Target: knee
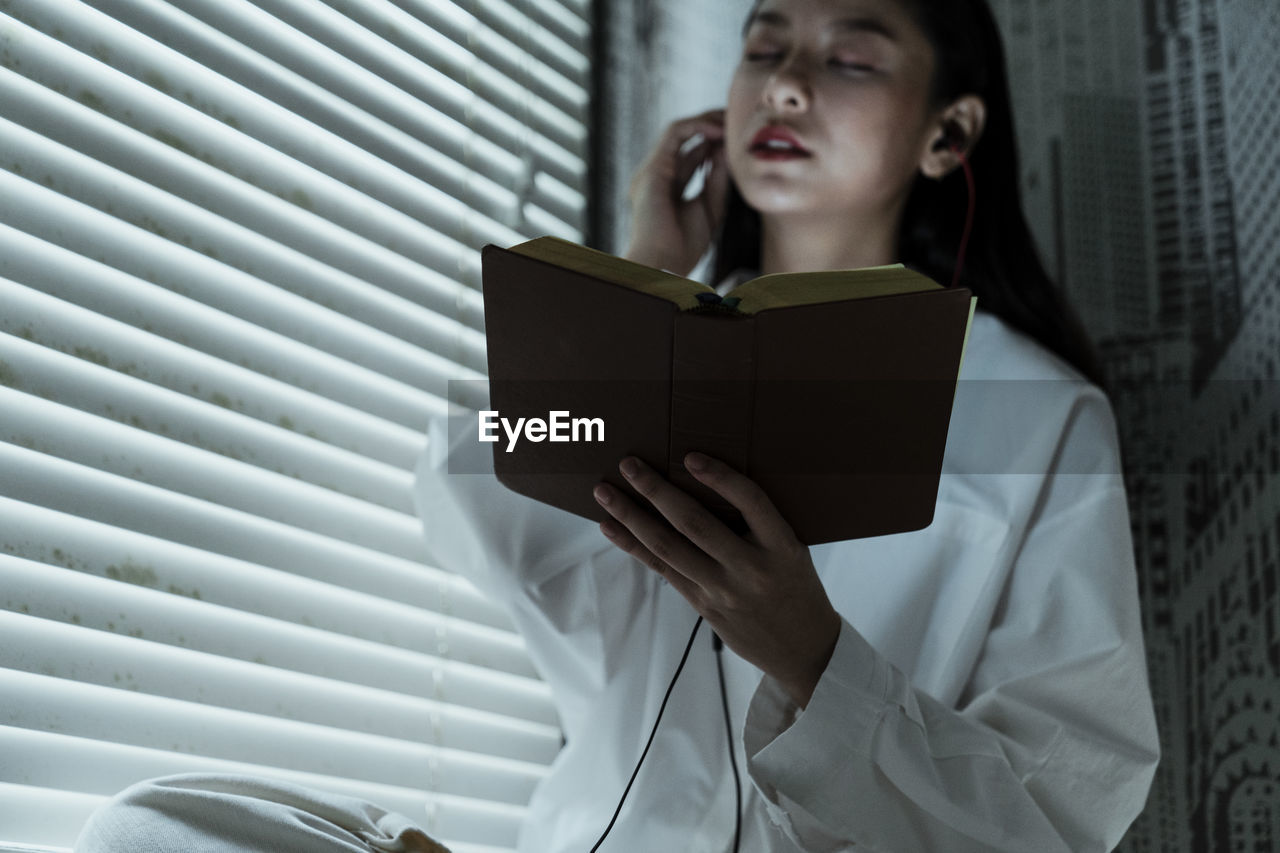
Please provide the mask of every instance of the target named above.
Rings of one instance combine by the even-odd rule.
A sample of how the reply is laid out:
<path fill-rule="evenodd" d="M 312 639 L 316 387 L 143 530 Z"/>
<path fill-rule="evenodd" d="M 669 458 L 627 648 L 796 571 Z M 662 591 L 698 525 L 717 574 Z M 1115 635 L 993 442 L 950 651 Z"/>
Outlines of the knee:
<path fill-rule="evenodd" d="M 289 831 L 308 830 L 297 818 L 305 814 L 307 804 L 298 797 L 291 799 L 280 794 L 296 789 L 263 779 L 228 774 L 190 773 L 143 780 L 123 790 L 93 813 L 78 837 L 73 853 L 169 853 L 178 849 L 188 853 L 226 853 L 265 850 L 307 849 L 305 844 L 294 844 Z"/>
<path fill-rule="evenodd" d="M 448 853 L 408 819 L 362 800 L 267 779 L 226 774 L 193 773 L 147 780 L 126 788 L 93 814 L 77 840 L 73 853 L 224 853 L 429 853 Z"/>
<path fill-rule="evenodd" d="M 172 837 L 172 832 L 164 829 L 165 822 L 172 823 L 156 805 L 167 797 L 169 789 L 165 786 L 165 779 L 144 780 L 123 790 L 93 812 L 78 836 L 74 848 L 74 853 L 122 853 L 127 850 L 148 853 L 161 851 L 162 839 Z"/>

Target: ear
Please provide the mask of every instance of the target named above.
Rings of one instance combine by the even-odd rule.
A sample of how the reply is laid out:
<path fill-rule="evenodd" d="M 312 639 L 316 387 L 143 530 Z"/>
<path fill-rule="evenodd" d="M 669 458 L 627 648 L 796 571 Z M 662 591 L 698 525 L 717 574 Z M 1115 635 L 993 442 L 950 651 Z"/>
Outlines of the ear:
<path fill-rule="evenodd" d="M 920 170 L 927 178 L 942 179 L 961 163 L 956 148 L 967 157 L 980 138 L 985 124 L 986 114 L 985 102 L 977 95 L 964 95 L 938 113 L 935 125 L 935 132 L 930 136 L 920 161 Z"/>

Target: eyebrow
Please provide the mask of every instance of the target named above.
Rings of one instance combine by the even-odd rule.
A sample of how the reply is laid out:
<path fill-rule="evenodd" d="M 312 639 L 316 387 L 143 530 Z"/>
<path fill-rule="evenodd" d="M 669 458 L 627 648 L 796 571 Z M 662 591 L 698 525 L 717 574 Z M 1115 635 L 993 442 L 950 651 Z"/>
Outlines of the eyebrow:
<path fill-rule="evenodd" d="M 866 32 L 880 35 L 891 41 L 898 41 L 898 35 L 879 19 L 868 17 L 857 17 L 853 18 L 840 19 L 833 24 L 833 29 L 841 31 L 849 31 Z"/>
<path fill-rule="evenodd" d="M 878 18 L 863 16 L 837 19 L 828 28 L 841 32 L 864 32 L 879 35 L 891 41 L 898 41 L 898 35 Z M 790 26 L 790 20 L 780 13 L 773 11 L 758 11 L 745 23 L 744 34 L 757 24 L 785 28 Z"/>

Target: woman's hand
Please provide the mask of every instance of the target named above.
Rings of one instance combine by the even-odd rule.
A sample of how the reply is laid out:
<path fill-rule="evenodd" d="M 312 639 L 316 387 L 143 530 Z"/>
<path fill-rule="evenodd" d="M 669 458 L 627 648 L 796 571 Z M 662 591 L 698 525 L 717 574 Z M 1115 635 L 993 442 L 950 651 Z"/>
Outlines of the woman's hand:
<path fill-rule="evenodd" d="M 728 177 L 723 148 L 723 110 L 717 109 L 672 123 L 634 176 L 630 189 L 632 219 L 630 243 L 624 257 L 683 275 L 691 271 L 714 237 L 724 211 Z M 705 163 L 710 167 L 700 193 L 692 199 L 684 199 L 685 190 L 697 169 Z"/>
<path fill-rule="evenodd" d="M 828 598 L 808 552 L 759 486 L 724 463 L 693 452 L 684 459 L 689 472 L 740 510 L 750 529 L 744 537 L 733 532 L 693 498 L 639 460 L 628 456 L 619 467 L 632 486 L 656 507 L 669 524 L 643 510 L 619 490 L 601 482 L 595 489 L 595 497 L 616 520 L 601 523 L 601 531 L 618 547 L 656 571 L 683 595 L 733 651 L 777 680 L 799 706 L 805 707 L 829 660 L 841 628 L 841 620 Z"/>

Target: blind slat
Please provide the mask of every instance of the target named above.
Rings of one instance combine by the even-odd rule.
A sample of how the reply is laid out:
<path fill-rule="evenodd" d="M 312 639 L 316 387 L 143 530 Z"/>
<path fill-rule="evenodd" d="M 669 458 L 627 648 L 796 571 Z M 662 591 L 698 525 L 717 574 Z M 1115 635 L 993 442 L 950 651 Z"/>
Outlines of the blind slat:
<path fill-rule="evenodd" d="M 421 553 L 421 531 L 417 517 L 379 507 L 358 498 L 341 494 L 337 483 L 327 488 L 303 483 L 294 479 L 62 406 L 0 387 L 0 410 L 7 413 L 0 425 L 0 440 L 153 487 L 357 545 L 406 556 Z"/>
<path fill-rule="evenodd" d="M 521 51 L 533 56 L 573 82 L 584 98 L 590 87 L 589 29 L 583 20 L 573 17 L 557 16 L 548 12 L 548 6 L 523 0 L 468 0 L 465 11 Z"/>
<path fill-rule="evenodd" d="M 223 4 L 188 4 L 191 14 L 159 0 L 111 0 L 102 4 L 119 21 L 165 45 L 180 46 L 182 55 L 421 179 L 452 197 L 440 202 L 450 208 L 461 203 L 478 214 L 477 229 L 483 229 L 484 218 L 510 226 L 520 200 L 512 191 L 525 167 L 520 154 L 529 146 L 514 147 L 490 140 L 471 129 L 467 111 L 453 103 L 459 99 L 430 89 L 421 99 L 337 52 L 321 56 L 328 46 L 306 43 L 299 33 L 252 6 L 225 9 Z M 190 89 L 192 97 L 183 99 L 218 119 L 241 114 L 245 106 L 207 85 Z M 148 74 L 141 60 L 112 56 L 111 65 L 176 97 L 178 91 L 166 75 Z M 577 204 L 564 205 L 553 197 L 532 197 L 563 221 L 581 224 L 582 198 L 577 195 Z M 414 90 L 439 72 L 407 56 L 400 77 Z M 567 153 L 547 167 L 562 181 L 574 181 L 580 170 L 579 158 Z M 385 42 L 378 50 L 364 52 L 385 66 Z M 236 119 L 236 124 L 250 133 L 253 128 Z M 60 27 L 60 39 L 66 39 L 68 31 Z"/>
<path fill-rule="evenodd" d="M 30 390 L 13 409 L 16 413 L 38 394 L 83 412 L 232 459 L 261 466 L 273 464 L 276 472 L 309 484 L 321 485 L 402 513 L 413 513 L 412 478 L 407 471 L 345 451 L 296 432 L 292 423 L 267 425 L 213 402 L 204 402 L 60 352 L 52 351 L 7 334 L 0 334 L 0 386 Z M 34 444 L 25 440 L 16 420 L 0 422 L 0 438 L 34 449 Z"/>
<path fill-rule="evenodd" d="M 174 364 L 158 362 L 174 374 L 177 388 L 186 390 L 201 379 L 176 379 L 183 368 L 198 377 L 202 367 L 210 380 L 236 372 L 236 383 L 213 391 L 232 401 L 240 398 L 240 386 L 251 392 L 260 388 L 270 400 L 269 385 L 301 413 L 322 404 L 301 398 L 324 389 L 332 401 L 348 406 L 347 421 L 383 420 L 374 431 L 399 434 L 402 443 L 422 446 L 421 437 L 409 438 L 430 416 L 444 411 L 447 382 L 446 375 L 428 376 L 421 384 L 436 387 L 432 390 L 414 388 L 205 305 L 196 296 L 217 300 L 218 282 L 214 272 L 197 284 L 215 292 L 181 295 L 0 223 L 0 276 L 7 277 L 6 299 L 44 308 L 49 313 L 33 317 L 19 328 L 38 342 L 73 353 L 78 349 L 92 356 L 90 343 L 77 343 L 70 327 L 81 326 L 81 333 L 99 341 L 117 369 L 148 364 L 128 355 L 143 350 L 167 349 L 175 358 Z M 94 311 L 117 322 L 98 323 Z M 5 323 L 6 331 L 22 320 L 15 317 Z M 0 217 L 9 202 L 0 199 Z M 139 247 L 149 249 L 153 242 L 142 240 Z M 0 173 L 0 189 L 6 186 L 4 173 Z M 275 417 L 293 415 L 287 409 Z M 27 289 L 12 282 L 26 281 Z"/>
<path fill-rule="evenodd" d="M 0 496 L 34 507 L 56 508 L 81 520 L 137 533 L 242 561 L 239 582 L 261 594 L 267 585 L 308 586 L 273 577 L 261 567 L 272 567 L 285 576 L 292 568 L 337 579 L 361 570 L 388 576 L 413 572 L 417 567 L 411 560 L 264 520 L 0 442 L 0 465 L 13 475 L 0 485 Z M 326 585 L 310 589 L 308 599 L 322 611 L 339 607 L 354 636 L 367 636 L 374 625 L 381 635 L 430 635 L 441 630 L 438 621 L 417 609 L 376 597 L 365 598 Z M 451 642 L 461 646 L 469 638 L 487 643 L 483 655 L 486 665 L 535 677 L 514 636 L 496 636 L 486 629 L 460 622 L 452 626 Z M 168 581 L 167 585 L 207 601 L 220 602 L 239 597 L 229 577 L 205 577 L 199 582 L 184 572 L 184 582 Z M 129 559 L 137 574 L 156 579 L 155 586 L 166 589 L 166 575 L 177 571 L 166 566 Z M 355 625 L 357 614 L 368 623 L 362 628 Z"/>
<path fill-rule="evenodd" d="M 209 162 L 225 172 L 267 190 L 342 227 L 385 246 L 432 269 L 461 271 L 470 283 L 479 281 L 474 248 L 443 232 L 422 227 L 452 201 L 427 184 L 262 98 L 168 51 L 172 66 L 160 66 L 169 87 L 192 87 L 193 95 L 233 90 L 242 98 L 224 108 L 234 127 L 29 27 L 19 34 L 0 33 L 23 75 L 56 90 L 77 90 L 80 98 L 111 110 L 111 116 L 152 135 L 192 157 Z M 156 44 L 104 18 L 104 32 L 85 33 L 88 44 L 107 43 L 107 49 L 126 57 Z M 69 27 L 68 34 L 86 26 L 84 8 L 70 0 L 48 0 L 50 7 L 41 6 L 42 13 L 64 12 L 46 25 L 53 28 Z M 520 233 L 494 225 L 490 240 L 507 243 L 520 240 Z M 480 222 L 460 206 L 452 222 Z M 63 7 L 78 6 L 80 15 Z"/>
<path fill-rule="evenodd" d="M 94 809 L 106 801 L 108 797 L 82 794 L 70 791 L 0 782 L 0 825 L 6 834 L 24 838 L 31 845 L 41 845 L 40 851 L 50 848 L 65 850 L 69 853 L 76 833 L 67 829 L 80 827 Z M 26 847 L 24 852 L 36 853 L 37 847 Z M 0 850 L 9 851 L 8 845 L 0 843 Z M 25 849 L 15 845 L 16 849 Z"/>
<path fill-rule="evenodd" d="M 327 46 L 348 48 L 365 47 L 360 52 L 370 57 L 377 53 L 366 48 L 390 42 L 380 34 L 395 26 L 400 32 L 426 35 L 410 53 L 423 59 L 428 66 L 467 87 L 490 104 L 524 120 L 523 110 L 535 111 L 528 121 L 528 126 L 569 150 L 581 149 L 585 139 L 584 114 L 588 102 L 585 86 L 550 67 L 532 39 L 526 52 L 469 14 L 457 14 L 459 8 L 448 2 L 422 7 L 423 17 L 408 16 L 388 0 L 364 0 L 359 4 L 348 4 L 340 11 L 318 0 L 260 0 L 253 6 Z M 228 32 L 248 32 L 254 35 L 272 26 L 262 15 L 233 0 L 216 4 L 211 0 L 175 0 L 179 5 L 200 16 L 219 15 L 219 28 Z"/>
<path fill-rule="evenodd" d="M 592 0 L 554 0 L 546 6 L 550 9 L 559 7 L 564 9 L 566 15 L 573 15 L 578 19 L 584 21 L 589 18 Z"/>
<path fill-rule="evenodd" d="M 0 461 L 11 474 L 0 487 L 0 494 L 37 505 L 62 508 L 82 517 L 238 557 L 280 566 L 301 560 L 332 564 L 342 560 L 352 567 L 387 561 L 425 561 L 425 550 L 420 536 L 403 526 L 396 538 L 386 537 L 383 548 L 378 549 L 302 529 L 200 499 L 189 497 L 109 472 L 8 444 L 0 444 Z"/>
<path fill-rule="evenodd" d="M 408 742 L 515 759 L 541 765 L 549 764 L 560 747 L 558 729 L 470 709 L 463 709 L 412 694 L 412 684 L 389 690 L 297 673 L 264 662 L 239 660 L 73 624 L 0 611 L 0 667 L 146 694 L 294 721 L 350 730 Z"/>
<path fill-rule="evenodd" d="M 122 125 L 80 102 L 55 95 L 41 85 L 0 66 L 0 102 L 4 115 L 49 139 L 72 148 L 82 146 L 91 149 L 96 159 L 221 217 L 366 282 L 372 282 L 399 297 L 478 329 L 483 324 L 480 295 L 437 271 L 408 260 L 369 239 L 353 233 L 277 195 L 243 181 L 229 179 L 225 172 L 137 129 Z M 54 184 L 59 178 L 50 174 L 40 178 Z"/>
<path fill-rule="evenodd" d="M 54 677 L 0 668 L 0 688 L 6 696 L 6 724 L 149 748 L 158 748 L 232 761 L 261 763 L 316 773 L 410 787 L 426 783 L 431 789 L 461 797 L 479 798 L 516 805 L 525 803 L 545 769 L 537 765 L 312 724 L 223 709 L 205 704 L 166 699 L 125 689 L 106 688 Z"/>
<path fill-rule="evenodd" d="M 574 2 L 567 3 L 562 0 L 483 0 L 448 0 L 455 6 L 463 7 L 466 13 L 474 15 L 490 26 L 495 26 L 493 19 L 508 15 L 515 11 L 532 19 L 567 45 L 584 60 L 589 56 L 590 27 L 584 5 Z M 425 6 L 432 5 L 431 0 L 392 0 L 399 6 L 408 10 L 420 9 Z"/>
<path fill-rule="evenodd" d="M 450 703 L 466 709 L 525 721 L 536 726 L 558 725 L 547 685 L 524 674 L 501 672 L 492 665 L 504 655 L 497 635 L 462 634 L 467 614 L 466 595 L 440 596 L 432 603 L 439 609 L 415 614 L 411 623 L 403 617 L 381 621 L 383 616 L 398 616 L 393 607 L 379 609 L 373 601 L 344 614 L 329 613 L 317 587 L 281 579 L 263 585 L 263 597 L 223 595 L 220 587 L 182 573 L 182 562 L 150 563 L 129 559 L 104 567 L 76 549 L 76 541 L 58 542 L 49 557 L 60 566 L 0 554 L 0 563 L 10 584 L 0 601 L 10 611 L 248 662 L 266 661 L 275 668 Z M 266 595 L 293 595 L 294 599 L 267 598 Z M 201 599 L 187 596 L 201 590 Z M 172 581 L 187 581 L 185 589 Z"/>
<path fill-rule="evenodd" d="M 256 294 L 271 292 L 258 283 L 266 281 L 321 307 L 334 315 L 320 322 L 305 313 L 292 319 L 292 326 L 307 328 L 307 339 L 324 341 L 334 334 L 360 338 L 366 348 L 383 349 L 385 358 L 431 361 L 442 358 L 448 367 L 458 363 L 471 370 L 483 371 L 485 358 L 483 335 L 404 299 L 393 297 L 381 290 L 217 216 L 199 206 L 174 197 L 0 117 L 0 146 L 32 173 L 56 175 L 55 188 L 60 195 L 100 211 L 110 208 L 114 217 L 246 273 Z M 101 253 L 116 268 L 137 273 L 151 268 L 127 255 Z M 288 325 L 263 313 L 270 307 L 265 303 L 249 308 L 262 326 L 283 331 Z M 304 311 L 284 298 L 276 302 L 281 312 Z M 114 241 L 109 229 L 104 229 L 107 247 Z M 35 210 L 27 210 L 27 218 L 35 219 Z M 128 233 L 128 227 L 117 226 L 116 230 Z"/>
<path fill-rule="evenodd" d="M 517 44 L 487 23 L 450 2 L 417 6 L 417 15 L 406 14 L 389 0 L 367 0 L 359 4 L 347 4 L 340 12 L 314 0 L 261 0 L 260 5 L 274 16 L 302 30 L 326 44 L 395 41 L 395 36 L 418 35 L 410 52 L 514 116 L 533 111 L 529 125 L 571 149 L 580 148 L 584 140 L 585 111 L 588 100 L 582 70 L 565 75 L 550 61 L 556 48 L 564 49 L 564 43 L 545 37 L 535 38 L 535 27 Z M 353 38 L 343 34 L 343 28 L 350 30 L 352 21 L 360 24 L 370 33 Z M 208 6 L 210 0 L 178 0 L 191 6 Z M 513 19 L 504 28 L 516 26 Z"/>
<path fill-rule="evenodd" d="M 386 397 L 407 402 L 420 390 L 445 398 L 447 379 L 461 375 L 482 375 L 401 339 L 374 330 L 365 325 L 181 245 L 69 199 L 39 185 L 0 170 L 0 221 L 15 229 L 48 237 L 51 243 L 41 246 L 24 239 L 24 255 L 46 257 L 60 253 L 53 247 L 75 252 L 111 269 L 104 271 L 115 287 L 114 309 L 150 309 L 143 301 L 164 300 L 170 311 L 180 311 L 204 329 L 218 324 L 221 349 L 244 349 L 251 328 L 259 346 L 270 345 L 273 352 L 259 354 L 263 362 L 333 377 L 347 375 L 352 386 L 370 390 L 379 388 Z M 414 419 L 419 422 L 430 410 L 419 403 Z M 370 405 L 372 410 L 390 411 L 389 405 Z M 274 333 L 269 345 L 265 333 Z"/>
<path fill-rule="evenodd" d="M 307 471 L 322 457 L 315 482 L 346 482 L 358 473 L 371 493 L 397 510 L 411 507 L 406 472 L 425 445 L 423 437 L 253 373 L 197 353 L 128 326 L 99 319 L 96 325 L 78 324 L 74 312 L 53 315 L 70 328 L 46 326 L 45 313 L 18 313 L 20 298 L 35 292 L 0 278 L 0 290 L 13 313 L 0 312 L 0 360 L 0 384 L 34 395 L 71 402 L 76 407 L 234 458 L 251 458 L 260 453 L 284 470 L 283 462 L 294 458 Z M 38 293 L 30 301 L 49 300 L 58 312 L 67 304 Z M 274 458 L 269 451 L 280 445 L 288 446 L 288 455 Z M 85 335 L 77 338 L 67 334 L 82 329 Z M 220 389 L 234 390 L 239 396 L 232 398 Z"/>
<path fill-rule="evenodd" d="M 424 790 L 424 786 L 401 786 L 272 767 L 263 764 L 189 755 L 0 725 L 0 750 L 7 758 L 0 766 L 0 782 L 10 782 L 12 776 L 20 784 L 110 796 L 138 779 L 190 772 L 237 773 L 287 781 L 375 802 L 384 807 L 421 820 L 425 830 L 443 839 L 452 837 L 513 848 L 522 807 Z M 69 845 L 74 835 L 63 842 Z"/>
<path fill-rule="evenodd" d="M 587 224 L 592 21 L 586 0 L 9 0 L 0 15 L 0 412 L 0 607 L 0 845 L 67 849 L 91 809 L 138 779 L 197 770 L 289 780 L 403 811 L 458 853 L 511 853 L 528 798 L 563 744 L 556 707 L 503 606 L 431 559 L 416 515 L 413 468 L 425 449 L 427 420 L 445 412 L 449 381 L 463 379 L 472 405 L 484 398 L 485 347 L 479 249 L 548 233 L 579 241 Z"/>
<path fill-rule="evenodd" d="M 5 521 L 6 553 L 50 564 L 64 565 L 103 576 L 111 576 L 113 565 L 125 581 L 187 592 L 202 590 L 201 599 L 303 625 L 316 625 L 354 637 L 400 637 L 403 646 L 416 649 L 431 641 L 448 643 L 448 635 L 436 637 L 439 626 L 420 611 L 459 614 L 459 630 L 472 619 L 492 625 L 495 619 L 476 617 L 471 600 L 479 595 L 462 581 L 446 582 L 448 575 L 388 559 L 360 567 L 361 573 L 336 571 L 333 566 L 292 561 L 282 570 L 204 551 L 169 540 L 106 525 L 51 508 L 35 506 L 0 496 Z M 144 580 L 124 576 L 121 567 L 138 567 Z M 391 621 L 388 616 L 403 609 L 416 619 Z M 511 683 L 500 679 L 495 684 L 515 689 Z M 351 597 L 351 591 L 366 594 L 369 598 Z"/>
<path fill-rule="evenodd" d="M 240 561 L 237 581 L 262 594 L 270 587 L 286 587 L 304 600 L 291 602 L 290 610 L 303 608 L 300 623 L 340 625 L 353 637 L 397 638 L 405 648 L 420 648 L 434 640 L 436 648 L 455 648 L 458 656 L 467 654 L 490 667 L 528 677 L 537 677 L 514 636 L 373 596 L 363 596 L 327 585 L 305 583 L 285 570 L 267 571 L 269 567 L 248 562 L 255 556 L 269 559 L 288 554 L 289 539 L 301 539 L 297 561 L 306 558 L 306 551 L 328 549 L 336 554 L 328 569 L 347 555 L 354 564 L 394 563 L 391 557 L 378 558 L 345 543 L 300 535 L 298 531 L 265 522 L 254 523 L 243 514 L 217 509 L 169 494 L 170 504 L 193 504 L 210 515 L 224 519 L 230 532 L 247 541 L 206 549 L 233 552 L 224 555 Z M 52 503 L 80 520 L 151 535 L 166 534 L 189 548 L 203 546 L 209 534 L 179 510 L 165 510 L 162 503 L 148 499 L 166 495 L 160 489 L 109 481 L 120 480 L 0 442 L 0 460 L 13 474 L 12 481 L 0 485 L 0 496 L 35 507 Z M 102 569 L 104 575 L 231 607 L 245 595 L 233 588 L 233 578 L 203 575 L 188 568 L 127 557 Z M 282 541 L 272 552 L 255 540 L 263 527 L 276 534 Z M 120 510 L 100 505 L 105 495 L 118 503 L 134 500 L 138 506 Z M 339 605 L 338 598 L 346 603 L 340 616 L 308 615 L 308 610 L 323 614 Z M 31 481 L 41 474 L 54 481 L 49 486 Z M 63 553 L 84 554 L 84 550 L 63 548 Z M 270 605 L 248 606 L 261 613 Z M 66 497 L 72 489 L 80 490 L 71 500 Z"/>

